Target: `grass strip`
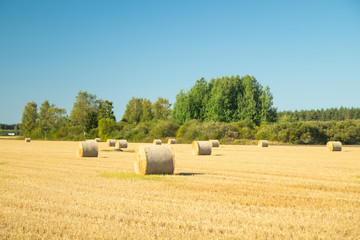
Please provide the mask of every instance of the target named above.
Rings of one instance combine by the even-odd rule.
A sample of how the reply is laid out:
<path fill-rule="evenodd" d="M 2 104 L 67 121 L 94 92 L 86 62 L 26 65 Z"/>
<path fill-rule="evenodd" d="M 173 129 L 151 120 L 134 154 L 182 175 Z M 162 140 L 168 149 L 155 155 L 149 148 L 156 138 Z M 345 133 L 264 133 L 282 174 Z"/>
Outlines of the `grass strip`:
<path fill-rule="evenodd" d="M 109 178 L 128 179 L 141 180 L 150 181 L 165 182 L 169 182 L 170 180 L 164 175 L 138 175 L 134 174 L 118 173 L 106 172 L 104 172 L 99 175 L 102 177 Z"/>

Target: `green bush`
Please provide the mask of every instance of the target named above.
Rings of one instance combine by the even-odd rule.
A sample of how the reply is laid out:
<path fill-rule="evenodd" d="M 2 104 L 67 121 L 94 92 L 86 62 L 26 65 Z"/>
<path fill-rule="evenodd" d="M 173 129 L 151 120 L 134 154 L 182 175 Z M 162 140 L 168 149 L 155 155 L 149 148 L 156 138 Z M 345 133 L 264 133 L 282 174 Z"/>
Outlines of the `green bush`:
<path fill-rule="evenodd" d="M 168 121 L 162 121 L 157 124 L 151 129 L 150 134 L 152 137 L 157 138 L 175 137 L 177 132 L 179 128 L 179 125 L 170 120 L 166 120 Z"/>
<path fill-rule="evenodd" d="M 177 138 L 181 138 L 186 142 L 190 142 L 194 140 L 198 140 L 201 139 L 202 130 L 201 129 L 201 122 L 198 120 L 191 120 L 189 121 L 184 123 L 179 129 L 176 136 Z"/>

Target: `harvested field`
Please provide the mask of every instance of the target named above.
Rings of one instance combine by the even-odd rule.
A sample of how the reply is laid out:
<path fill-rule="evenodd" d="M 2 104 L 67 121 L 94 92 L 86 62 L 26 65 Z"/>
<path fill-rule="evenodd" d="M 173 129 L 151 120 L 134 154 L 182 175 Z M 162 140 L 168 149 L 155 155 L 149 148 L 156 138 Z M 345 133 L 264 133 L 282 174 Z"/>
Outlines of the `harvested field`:
<path fill-rule="evenodd" d="M 104 142 L 99 143 L 99 158 L 81 158 L 77 156 L 78 142 L 33 141 L 26 143 L 22 140 L 0 140 L 0 239 L 157 239 L 345 239 L 360 239 L 360 147 L 344 146 L 341 152 L 328 152 L 324 146 L 271 146 L 267 148 L 259 148 L 255 146 L 237 146 L 223 145 L 213 149 L 212 155 L 194 156 L 190 145 L 180 144 L 172 145 L 175 155 L 175 175 L 134 176 L 134 151 L 138 144 L 128 143 L 128 149 L 116 151 Z"/>

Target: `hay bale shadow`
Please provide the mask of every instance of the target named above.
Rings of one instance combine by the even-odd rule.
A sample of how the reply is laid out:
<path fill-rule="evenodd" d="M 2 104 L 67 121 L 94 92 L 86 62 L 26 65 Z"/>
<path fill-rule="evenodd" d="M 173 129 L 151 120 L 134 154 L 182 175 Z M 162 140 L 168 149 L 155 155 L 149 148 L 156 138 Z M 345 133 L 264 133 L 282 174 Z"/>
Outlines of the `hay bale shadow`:
<path fill-rule="evenodd" d="M 199 173 L 185 172 L 179 172 L 181 173 L 177 173 L 174 175 L 187 176 L 202 175 L 204 175 L 204 173 Z"/>
<path fill-rule="evenodd" d="M 134 153 L 135 151 L 135 149 L 125 149 L 122 151 L 126 152 L 130 152 Z"/>

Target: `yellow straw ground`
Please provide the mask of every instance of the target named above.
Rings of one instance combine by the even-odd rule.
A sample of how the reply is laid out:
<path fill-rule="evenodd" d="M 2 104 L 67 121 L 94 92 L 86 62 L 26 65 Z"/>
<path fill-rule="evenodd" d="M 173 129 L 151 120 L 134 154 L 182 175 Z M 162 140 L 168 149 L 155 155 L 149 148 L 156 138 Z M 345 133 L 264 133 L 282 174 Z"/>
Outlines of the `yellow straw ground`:
<path fill-rule="evenodd" d="M 0 239 L 198 239 L 360 239 L 360 147 L 344 146 L 342 152 L 328 152 L 324 146 L 271 146 L 267 148 L 259 148 L 255 146 L 238 146 L 222 145 L 218 148 L 214 148 L 211 156 L 196 156 L 191 153 L 191 145 L 172 145 L 175 153 L 175 175 L 167 176 L 160 175 L 140 176 L 134 175 L 134 150 L 138 144 L 128 143 L 128 149 L 117 151 L 103 143 L 99 143 L 99 158 L 77 158 L 78 142 L 62 142 L 32 141 L 28 143 L 18 140 L 0 140 Z"/>

